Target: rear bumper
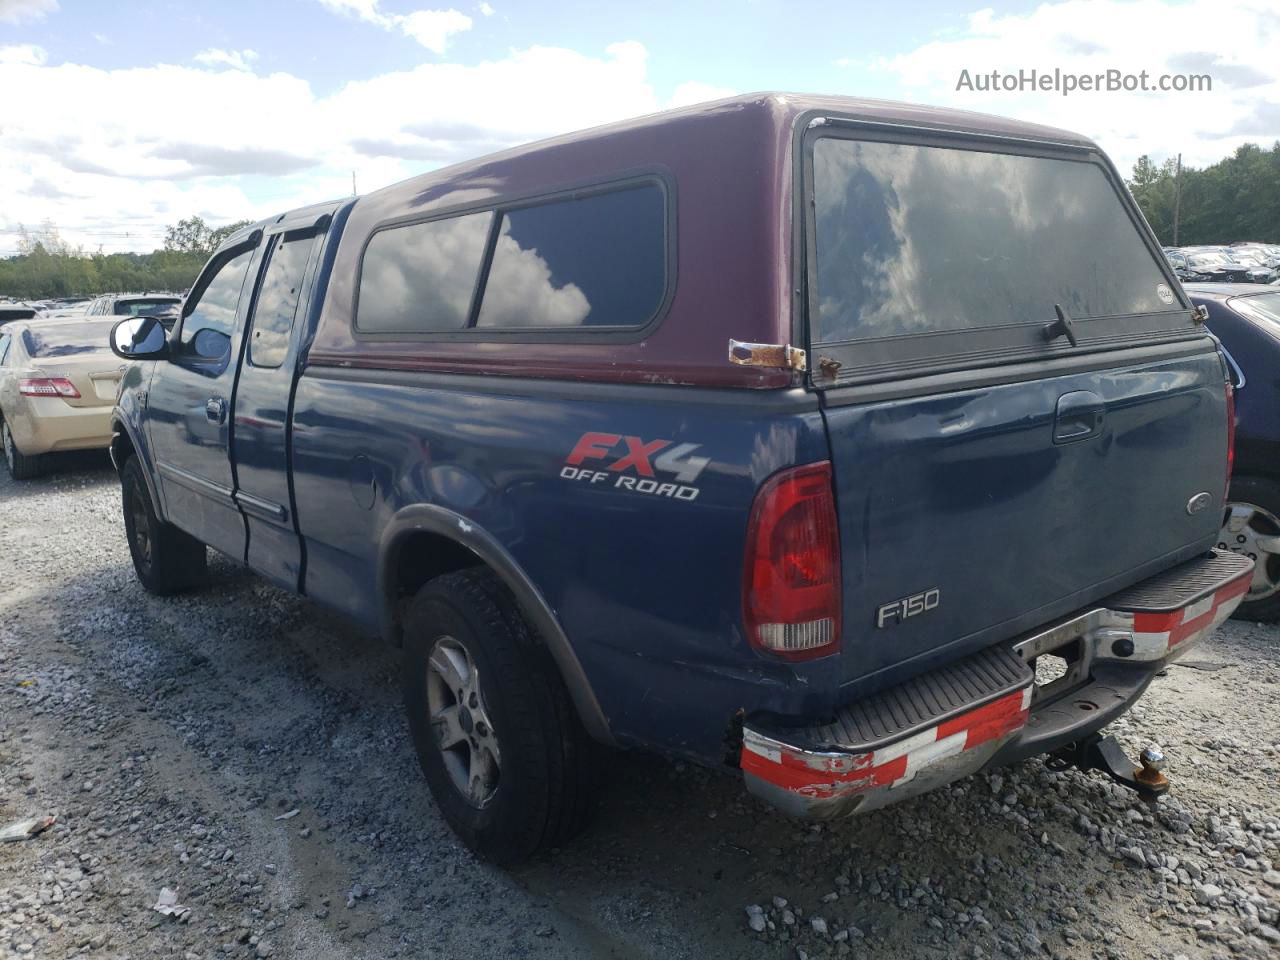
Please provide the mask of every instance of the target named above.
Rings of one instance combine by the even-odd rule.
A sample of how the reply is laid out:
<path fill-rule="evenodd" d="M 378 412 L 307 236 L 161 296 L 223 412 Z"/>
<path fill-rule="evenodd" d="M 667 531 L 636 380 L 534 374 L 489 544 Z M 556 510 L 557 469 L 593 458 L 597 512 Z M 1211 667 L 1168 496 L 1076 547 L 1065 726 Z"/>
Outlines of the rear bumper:
<path fill-rule="evenodd" d="M 60 398 L 54 397 L 25 398 L 25 408 L 10 418 L 10 426 L 16 444 L 25 455 L 37 455 L 50 452 L 101 448 L 105 449 L 111 442 L 111 405 L 73 407 Z"/>
<path fill-rule="evenodd" d="M 790 814 L 808 819 L 829 819 L 868 811 L 917 795 L 983 769 L 1047 753 L 1099 730 L 1133 706 L 1157 673 L 1228 618 L 1248 591 L 1253 563 L 1247 558 L 1216 550 L 1106 599 L 1103 603 L 1037 631 L 944 666 L 844 708 L 831 722 L 791 723 L 750 717 L 744 722 L 740 764 L 748 791 Z M 1067 660 L 1067 672 L 1059 681 L 1035 685 L 1035 659 L 1050 652 Z"/>

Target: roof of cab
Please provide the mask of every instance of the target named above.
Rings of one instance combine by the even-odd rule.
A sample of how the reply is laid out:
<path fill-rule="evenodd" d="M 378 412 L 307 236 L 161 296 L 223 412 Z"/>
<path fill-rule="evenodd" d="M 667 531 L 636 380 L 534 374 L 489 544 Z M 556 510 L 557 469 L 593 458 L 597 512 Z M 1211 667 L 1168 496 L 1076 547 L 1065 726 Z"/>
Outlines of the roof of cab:
<path fill-rule="evenodd" d="M 239 245 L 257 230 L 265 231 L 279 224 L 286 223 L 302 223 L 310 219 L 318 220 L 325 215 L 334 215 L 343 204 L 353 202 L 352 196 L 344 198 L 316 203 L 286 211 L 246 225 L 225 238 L 218 247 L 219 251 Z"/>

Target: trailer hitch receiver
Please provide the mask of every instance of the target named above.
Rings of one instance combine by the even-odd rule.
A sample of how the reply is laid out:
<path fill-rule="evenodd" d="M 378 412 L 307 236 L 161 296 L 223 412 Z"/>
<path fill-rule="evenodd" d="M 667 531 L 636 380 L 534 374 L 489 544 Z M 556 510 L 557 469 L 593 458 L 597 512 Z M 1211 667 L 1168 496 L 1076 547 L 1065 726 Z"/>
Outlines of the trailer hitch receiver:
<path fill-rule="evenodd" d="M 1088 738 L 1069 745 L 1050 755 L 1045 762 L 1050 769 L 1060 771 L 1075 767 L 1086 772 L 1097 770 L 1107 775 L 1114 781 L 1135 791 L 1144 802 L 1153 803 L 1171 787 L 1163 772 L 1165 759 L 1158 747 L 1150 746 L 1142 751 L 1139 764 L 1135 765 L 1114 737 L 1095 734 Z"/>

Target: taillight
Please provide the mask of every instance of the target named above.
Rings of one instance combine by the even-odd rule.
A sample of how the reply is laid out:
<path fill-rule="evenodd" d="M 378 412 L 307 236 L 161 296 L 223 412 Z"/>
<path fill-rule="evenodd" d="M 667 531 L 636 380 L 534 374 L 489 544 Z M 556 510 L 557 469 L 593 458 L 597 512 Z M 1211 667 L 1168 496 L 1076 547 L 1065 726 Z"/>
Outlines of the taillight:
<path fill-rule="evenodd" d="M 1226 475 L 1226 489 L 1224 493 L 1224 502 L 1229 496 L 1230 483 L 1233 471 L 1234 461 L 1236 426 L 1236 420 L 1234 394 L 1234 387 L 1230 379 L 1224 380 L 1225 388 L 1227 426 Z"/>
<path fill-rule="evenodd" d="M 840 551 L 830 461 L 783 470 L 768 479 L 757 493 L 748 525 L 745 556 L 743 614 L 748 640 L 757 649 L 789 659 L 810 659 L 835 653 L 840 644 Z"/>
<path fill-rule="evenodd" d="M 19 384 L 19 393 L 26 396 L 38 397 L 60 396 L 66 398 L 80 398 L 81 394 L 72 382 L 65 378 L 36 378 L 32 379 L 20 379 Z"/>

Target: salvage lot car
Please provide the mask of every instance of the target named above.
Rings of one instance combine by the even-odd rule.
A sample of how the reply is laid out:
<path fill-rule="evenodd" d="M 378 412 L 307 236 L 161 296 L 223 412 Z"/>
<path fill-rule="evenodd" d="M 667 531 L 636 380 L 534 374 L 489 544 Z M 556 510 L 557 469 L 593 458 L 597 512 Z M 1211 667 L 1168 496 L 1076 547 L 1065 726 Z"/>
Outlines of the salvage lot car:
<path fill-rule="evenodd" d="M 1192 284 L 1185 288 L 1194 303 L 1207 309 L 1209 329 L 1221 339 L 1237 377 L 1235 464 L 1219 547 L 1249 556 L 1257 562 L 1250 588 L 1236 614 L 1242 618 L 1272 621 L 1280 618 L 1280 292 L 1252 285 L 1230 284 Z"/>
<path fill-rule="evenodd" d="M 81 319 L 40 319 L 10 323 L 0 330 L 0 434 L 6 466 L 14 479 L 29 479 L 42 473 L 46 453 L 90 449 L 106 449 L 111 439 L 111 415 L 122 364 L 112 355 L 107 341 L 112 321 Z"/>
<path fill-rule="evenodd" d="M 99 297 L 92 301 L 86 309 L 89 315 L 120 316 L 144 316 L 165 313 L 179 306 L 183 300 L 179 296 L 167 294 L 114 294 Z"/>
<path fill-rule="evenodd" d="M 1230 614 L 1250 584 L 1252 560 L 1215 547 L 1227 476 L 1231 390 L 1222 361 L 1112 166 L 1092 142 L 1060 130 L 962 113 L 856 100 L 768 95 L 739 98 L 602 128 L 438 171 L 351 201 L 297 210 L 232 235 L 206 265 L 170 334 L 151 317 L 121 321 L 112 346 L 131 360 L 114 417 L 113 458 L 121 474 L 125 525 L 139 580 L 159 594 L 200 583 L 208 544 L 285 587 L 332 606 L 405 647 L 404 692 L 419 760 L 447 821 L 478 852 L 505 863 L 565 840 L 584 822 L 594 774 L 591 741 L 653 749 L 740 771 L 749 789 L 787 811 L 815 819 L 874 809 L 985 768 L 1048 752 L 1151 796 L 1167 788 L 1154 752 L 1136 769 L 1099 730 L 1132 706 L 1158 672 Z M 1066 665 L 1058 680 L 1037 686 L 1034 667 L 1050 656 Z"/>
<path fill-rule="evenodd" d="M 32 319 L 37 316 L 38 311 L 31 305 L 15 303 L 0 303 L 0 327 L 16 321 Z"/>

